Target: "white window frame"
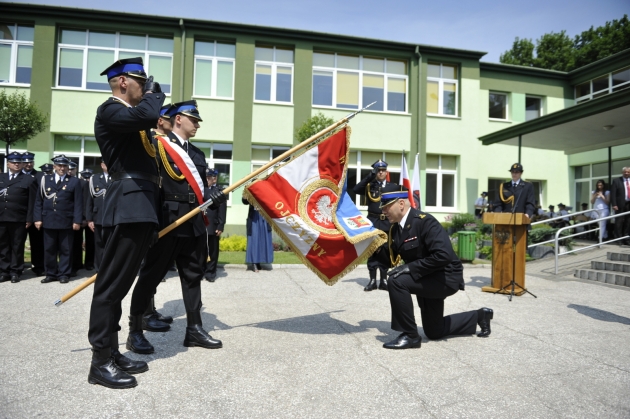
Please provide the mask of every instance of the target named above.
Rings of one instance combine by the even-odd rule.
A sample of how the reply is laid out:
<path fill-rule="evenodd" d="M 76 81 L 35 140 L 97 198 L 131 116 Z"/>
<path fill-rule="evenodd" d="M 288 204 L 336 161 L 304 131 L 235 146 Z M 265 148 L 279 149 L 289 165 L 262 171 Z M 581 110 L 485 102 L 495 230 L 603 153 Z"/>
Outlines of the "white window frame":
<path fill-rule="evenodd" d="M 225 144 L 227 143 L 222 143 L 210 141 L 192 141 L 192 144 L 197 146 L 197 147 L 201 146 L 205 148 L 209 147 L 211 152 L 207 155 L 205 160 L 209 168 L 214 168 L 217 164 L 228 165 L 229 167 L 229 174 L 228 185 L 232 185 L 233 169 L 233 156 L 234 148 L 232 143 L 232 159 L 226 159 L 214 158 L 214 149 L 215 144 Z M 228 195 L 227 206 L 231 206 L 232 202 L 231 200 L 232 196 L 231 191 Z M 206 174 L 204 173 L 199 175 L 206 176 Z"/>
<path fill-rule="evenodd" d="M 489 95 L 493 94 L 496 95 L 500 95 L 505 96 L 506 100 L 505 101 L 505 111 L 506 117 L 505 119 L 499 118 L 493 118 L 488 115 L 488 119 L 491 121 L 509 122 L 511 121 L 510 114 L 510 96 L 508 93 L 504 92 L 493 91 L 489 91 Z"/>
<path fill-rule="evenodd" d="M 215 52 L 214 56 L 203 55 L 195 53 L 194 58 L 193 90 L 193 97 L 198 98 L 202 98 L 234 101 L 235 75 L 236 59 L 234 58 L 222 57 L 216 56 L 216 52 L 218 41 L 213 41 Z M 211 92 L 211 96 L 201 95 L 196 93 L 196 83 L 195 83 L 197 72 L 197 63 L 198 59 L 212 62 L 212 69 Z M 230 97 L 216 96 L 217 86 L 217 74 L 218 62 L 232 62 L 232 89 Z M 211 43 L 208 41 L 198 41 L 202 42 Z M 228 43 L 220 43 L 224 45 Z"/>
<path fill-rule="evenodd" d="M 271 146 L 267 145 L 252 145 L 251 148 L 254 149 L 268 149 L 269 153 L 268 160 L 252 159 L 250 163 L 250 172 L 259 169 L 254 166 L 263 166 L 269 162 L 274 159 L 273 154 L 274 151 L 281 151 L 283 153 L 289 150 L 291 148 L 288 146 L 279 146 L 275 145 Z M 270 168 L 270 170 L 268 170 L 268 174 L 272 173 Z"/>
<path fill-rule="evenodd" d="M 362 150 L 351 150 L 351 152 L 357 152 L 357 159 L 356 164 L 349 164 L 347 170 L 349 171 L 354 170 L 355 172 L 357 184 L 363 179 L 361 176 L 361 170 L 372 170 L 373 161 L 370 161 L 363 163 L 362 158 Z M 348 193 L 351 197 L 354 195 L 354 201 L 359 209 L 360 210 L 367 210 L 369 206 L 360 204 L 362 194 L 355 194 L 352 190 L 348 189 Z M 397 183 L 396 179 L 400 177 L 401 168 L 397 168 L 393 169 L 388 166 L 388 170 L 390 178 L 390 182 Z M 382 153 L 381 160 L 385 161 L 386 153 L 396 153 L 396 151 L 383 151 Z M 373 153 L 376 151 L 370 150 L 364 150 L 365 152 Z"/>
<path fill-rule="evenodd" d="M 458 79 L 450 79 L 442 77 L 444 63 L 429 62 L 430 65 L 440 65 L 440 77 L 431 77 L 427 76 L 427 82 L 438 82 L 438 113 L 431 113 L 427 112 L 427 116 L 435 116 L 451 118 L 459 118 L 459 83 Z M 443 101 L 444 83 L 455 84 L 455 114 L 451 115 L 442 113 L 444 106 Z M 446 63 L 446 65 L 450 67 L 455 66 L 457 69 L 458 78 L 460 76 L 461 70 L 459 65 Z"/>
<path fill-rule="evenodd" d="M 9 40 L 0 39 L 0 44 L 11 45 L 11 55 L 9 81 L 7 82 L 0 82 L 0 85 L 6 86 L 11 85 L 27 87 L 31 85 L 31 83 L 19 83 L 15 82 L 17 70 L 17 66 L 18 46 L 29 46 L 33 47 L 34 43 L 33 41 L 29 41 Z M 16 37 L 19 26 L 35 28 L 31 25 L 22 25 L 14 23 L 13 28 L 14 26 Z M 32 70 L 32 63 L 31 68 Z"/>
<path fill-rule="evenodd" d="M 438 169 L 426 169 L 426 174 L 436 174 L 436 206 L 432 206 L 426 205 L 426 210 L 429 212 L 458 212 L 458 178 L 459 156 L 447 155 L 450 157 L 456 157 L 456 170 L 442 169 L 442 156 L 447 156 L 442 154 L 432 154 L 438 156 Z M 444 174 L 453 175 L 454 179 L 453 186 L 453 207 L 442 206 L 442 192 L 443 176 Z"/>
<path fill-rule="evenodd" d="M 294 63 L 276 62 L 276 54 L 277 48 L 276 46 L 270 47 L 260 45 L 261 48 L 273 48 L 273 61 L 255 60 L 254 71 L 254 103 L 258 103 L 267 104 L 271 103 L 275 104 L 293 106 L 294 90 Z M 257 65 L 262 65 L 271 66 L 270 100 L 264 100 L 256 99 L 256 69 Z M 276 98 L 277 76 L 277 67 L 291 67 L 291 96 L 290 101 L 277 101 Z M 295 62 L 295 51 L 293 50 L 293 58 Z"/>
<path fill-rule="evenodd" d="M 600 90 L 596 92 L 593 92 L 593 81 L 603 77 L 604 75 L 599 76 L 592 79 L 588 81 L 589 85 L 589 94 L 578 97 L 577 94 L 577 86 L 588 82 L 583 82 L 578 84 L 574 86 L 574 96 L 576 104 L 582 103 L 594 99 L 596 95 L 598 97 L 608 94 L 613 93 L 613 89 L 621 90 L 624 88 L 630 88 L 630 80 L 620 84 L 616 86 L 613 86 L 612 81 L 612 75 L 618 72 L 630 69 L 630 67 L 622 67 L 611 72 L 606 75 L 608 79 L 608 88 Z"/>
<path fill-rule="evenodd" d="M 69 158 L 77 158 L 79 161 L 77 169 L 77 173 L 84 169 L 84 157 L 101 157 L 101 153 L 85 152 L 85 137 L 96 138 L 88 135 L 60 134 L 56 133 L 55 136 L 67 136 L 80 137 L 81 141 L 81 149 L 79 152 L 73 151 L 53 150 L 53 155 L 56 156 L 62 154 Z"/>
<path fill-rule="evenodd" d="M 363 70 L 363 64 L 364 56 L 359 54 L 359 70 L 340 68 L 338 66 L 338 53 L 320 52 L 324 54 L 334 55 L 334 68 L 313 65 L 311 80 L 315 76 L 314 72 L 316 71 L 332 73 L 333 82 L 332 87 L 332 106 L 313 104 L 313 92 L 311 88 L 311 104 L 313 108 L 351 110 L 349 111 L 361 109 L 363 105 L 363 74 L 384 76 L 384 102 L 382 111 L 378 110 L 369 109 L 365 112 L 390 113 L 408 115 L 409 87 L 409 76 L 392 73 L 382 72 L 378 72 Z M 337 107 L 336 93 L 337 87 L 337 76 L 338 72 L 347 73 L 354 73 L 359 75 L 359 87 L 358 108 L 353 108 Z M 392 111 L 388 110 L 388 83 L 390 78 L 404 80 L 406 88 L 405 95 L 405 111 Z M 387 69 L 387 58 L 383 58 L 385 63 L 385 69 Z M 405 61 L 399 60 L 391 59 L 394 61 Z"/>
<path fill-rule="evenodd" d="M 543 116 L 544 116 L 544 100 L 545 98 L 541 96 L 531 95 L 526 95 L 526 100 L 527 102 L 527 98 L 538 99 L 540 102 L 539 116 L 536 118 L 535 119 L 539 118 Z M 527 113 L 527 109 L 525 109 L 525 113 Z"/>
<path fill-rule="evenodd" d="M 172 92 L 173 80 L 173 53 L 167 53 L 148 50 L 150 34 L 144 34 L 145 40 L 145 50 L 138 50 L 122 48 L 119 47 L 121 31 L 112 32 L 116 35 L 115 47 L 88 46 L 90 29 L 85 30 L 85 31 L 85 45 L 67 44 L 58 43 L 57 48 L 57 58 L 55 76 L 55 89 L 84 91 L 101 92 L 105 92 L 109 90 L 90 89 L 86 88 L 87 78 L 87 72 L 88 50 L 114 51 L 114 62 L 118 60 L 120 52 L 127 52 L 136 53 L 143 58 L 145 71 L 150 75 L 149 60 L 150 56 L 171 57 L 171 79 L 168 83 L 171 87 Z M 59 80 L 61 53 L 61 49 L 74 50 L 79 50 L 83 52 L 82 75 L 81 87 L 65 86 L 59 84 Z M 61 31 L 66 30 L 84 31 L 83 30 L 67 28 L 59 28 L 59 36 L 61 39 Z M 170 92 L 164 95 L 171 96 Z M 93 31 L 101 33 L 104 31 Z M 108 81 L 104 78 L 105 83 Z"/>

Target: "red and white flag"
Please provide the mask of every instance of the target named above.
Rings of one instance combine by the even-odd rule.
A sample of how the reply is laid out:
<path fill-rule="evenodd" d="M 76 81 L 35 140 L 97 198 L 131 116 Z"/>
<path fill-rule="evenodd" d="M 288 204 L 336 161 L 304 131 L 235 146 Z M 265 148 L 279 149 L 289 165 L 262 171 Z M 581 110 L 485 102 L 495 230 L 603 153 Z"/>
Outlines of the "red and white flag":
<path fill-rule="evenodd" d="M 415 208 L 414 204 L 413 193 L 407 167 L 405 155 L 403 151 L 402 157 L 401 170 L 400 181 L 400 185 L 406 187 L 408 192 L 408 198 L 412 206 Z"/>
<path fill-rule="evenodd" d="M 349 153 L 350 128 L 346 127 L 292 160 L 265 178 L 256 181 L 245 188 L 243 195 L 251 204 L 259 208 L 260 212 L 283 240 L 287 243 L 305 265 L 327 284 L 332 285 L 370 255 L 382 244 L 386 241 L 386 234 L 374 228 L 357 235 L 349 234 L 340 224 L 337 218 L 337 205 L 343 196 Z M 349 228 L 359 231 L 371 225 L 371 221 L 361 215 L 357 209 L 355 217 L 343 224 Z"/>
<path fill-rule="evenodd" d="M 412 181 L 411 186 L 411 190 L 413 194 L 413 198 L 414 199 L 410 200 L 412 206 L 416 209 L 421 210 L 420 181 L 420 169 L 419 165 L 418 154 L 416 154 L 415 158 L 415 162 Z"/>

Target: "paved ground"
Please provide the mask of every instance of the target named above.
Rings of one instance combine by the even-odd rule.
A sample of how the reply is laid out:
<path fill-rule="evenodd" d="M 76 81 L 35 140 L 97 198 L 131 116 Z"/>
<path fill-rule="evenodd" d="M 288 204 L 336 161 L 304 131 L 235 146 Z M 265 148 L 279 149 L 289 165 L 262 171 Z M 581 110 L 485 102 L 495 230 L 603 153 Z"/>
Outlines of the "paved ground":
<path fill-rule="evenodd" d="M 139 386 L 130 390 L 112 390 L 86 383 L 91 355 L 86 338 L 91 288 L 58 308 L 52 302 L 80 282 L 43 284 L 31 277 L 18 284 L 0 283 L 0 418 L 173 418 L 287 418 L 432 417 L 478 418 L 630 417 L 630 294 L 629 289 L 567 278 L 556 280 L 527 276 L 527 287 L 539 297 L 524 295 L 509 302 L 507 297 L 480 292 L 480 287 L 489 283 L 489 267 L 466 267 L 466 290 L 446 300 L 447 313 L 488 306 L 496 310 L 490 339 L 468 336 L 428 342 L 425 338 L 421 349 L 394 351 L 382 349 L 382 343 L 398 335 L 389 328 L 389 302 L 385 291 L 364 292 L 366 268 L 359 268 L 331 288 L 305 268 L 276 266 L 273 271 L 256 273 L 229 266 L 214 284 L 203 281 L 204 323 L 225 345 L 221 350 L 182 347 L 186 322 L 178 280 L 171 278 L 160 286 L 157 296 L 158 309 L 176 318 L 170 332 L 146 334 L 157 350 L 152 356 L 129 355 L 149 361 L 150 370 L 138 376 Z M 124 323 L 120 341 L 124 341 L 128 327 Z"/>

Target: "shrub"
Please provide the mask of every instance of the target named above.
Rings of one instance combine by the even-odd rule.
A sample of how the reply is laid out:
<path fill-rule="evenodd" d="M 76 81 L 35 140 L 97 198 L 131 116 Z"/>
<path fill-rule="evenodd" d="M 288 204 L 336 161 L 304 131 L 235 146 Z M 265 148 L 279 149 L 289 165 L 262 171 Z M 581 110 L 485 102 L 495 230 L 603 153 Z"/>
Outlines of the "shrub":
<path fill-rule="evenodd" d="M 243 236 L 235 235 L 228 237 L 222 237 L 219 243 L 220 251 L 246 251 L 247 243 L 247 238 Z"/>
<path fill-rule="evenodd" d="M 453 228 L 457 231 L 465 230 L 464 229 L 465 224 L 476 224 L 477 220 L 473 214 L 464 213 L 462 214 L 457 214 L 452 217 L 451 221 Z"/>
<path fill-rule="evenodd" d="M 479 252 L 483 259 L 490 260 L 492 260 L 492 247 L 490 246 L 483 246 L 479 251 Z"/>
<path fill-rule="evenodd" d="M 443 228 L 447 231 L 452 227 L 452 223 L 450 222 L 442 222 L 439 224 L 441 224 Z"/>
<path fill-rule="evenodd" d="M 274 238 L 273 243 L 274 252 L 275 251 L 292 251 L 289 247 L 282 239 L 278 237 L 279 238 Z"/>

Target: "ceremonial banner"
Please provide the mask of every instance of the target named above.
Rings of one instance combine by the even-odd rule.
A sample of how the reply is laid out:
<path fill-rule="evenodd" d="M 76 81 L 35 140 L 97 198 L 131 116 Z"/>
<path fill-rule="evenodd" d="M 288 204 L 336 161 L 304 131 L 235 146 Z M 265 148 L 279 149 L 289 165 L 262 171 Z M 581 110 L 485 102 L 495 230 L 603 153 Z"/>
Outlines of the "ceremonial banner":
<path fill-rule="evenodd" d="M 416 209 L 421 210 L 420 184 L 420 171 L 418 158 L 418 154 L 416 154 L 415 159 L 415 163 L 412 182 L 411 189 L 413 196 L 413 200 L 410 201 L 412 206 Z"/>
<path fill-rule="evenodd" d="M 369 220 L 361 214 L 346 192 L 346 177 L 349 148 L 350 128 L 347 126 L 317 145 L 295 158 L 267 177 L 256 181 L 244 189 L 243 197 L 260 209 L 260 213 L 306 265 L 328 285 L 332 285 L 375 251 L 386 239 L 386 234 L 374 228 Z"/>

